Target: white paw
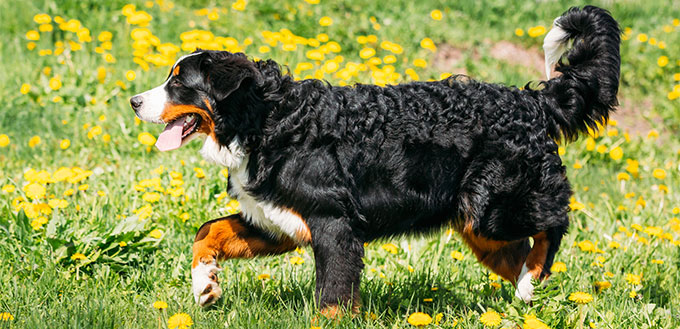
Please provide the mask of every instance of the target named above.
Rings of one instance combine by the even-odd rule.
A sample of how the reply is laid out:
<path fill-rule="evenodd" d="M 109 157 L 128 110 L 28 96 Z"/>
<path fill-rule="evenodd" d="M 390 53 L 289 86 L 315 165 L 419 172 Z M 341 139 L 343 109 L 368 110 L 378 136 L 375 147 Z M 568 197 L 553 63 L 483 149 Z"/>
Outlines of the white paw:
<path fill-rule="evenodd" d="M 533 277 L 528 271 L 526 264 L 524 264 L 517 282 L 515 296 L 521 299 L 526 303 L 528 303 L 532 300 L 534 289 L 532 282 Z"/>
<path fill-rule="evenodd" d="M 205 307 L 212 305 L 221 297 L 222 291 L 217 281 L 217 275 L 221 270 L 217 265 L 215 261 L 208 263 L 201 262 L 191 271 L 192 277 L 192 290 L 196 301 L 200 306 Z"/>

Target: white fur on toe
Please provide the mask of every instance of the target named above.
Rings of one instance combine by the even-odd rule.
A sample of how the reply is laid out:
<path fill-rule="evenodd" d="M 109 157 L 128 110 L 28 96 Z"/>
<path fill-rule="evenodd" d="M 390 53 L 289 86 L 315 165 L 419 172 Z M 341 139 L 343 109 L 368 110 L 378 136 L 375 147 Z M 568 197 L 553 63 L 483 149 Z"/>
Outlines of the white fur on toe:
<path fill-rule="evenodd" d="M 216 302 L 221 296 L 222 292 L 216 280 L 218 272 L 223 271 L 217 265 L 216 260 L 209 263 L 200 262 L 191 272 L 192 276 L 192 290 L 196 301 L 200 306 L 205 307 L 209 306 Z"/>
<path fill-rule="evenodd" d="M 521 299 L 526 303 L 528 303 L 532 300 L 534 289 L 532 282 L 533 277 L 528 271 L 526 264 L 523 264 L 521 272 L 517 282 L 515 296 Z"/>

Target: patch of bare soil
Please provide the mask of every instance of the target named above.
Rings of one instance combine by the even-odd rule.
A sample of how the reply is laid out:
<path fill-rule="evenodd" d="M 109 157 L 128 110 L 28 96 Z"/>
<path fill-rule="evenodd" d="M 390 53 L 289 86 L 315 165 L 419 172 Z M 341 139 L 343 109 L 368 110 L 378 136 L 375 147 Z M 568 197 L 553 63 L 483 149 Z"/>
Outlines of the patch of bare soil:
<path fill-rule="evenodd" d="M 640 101 L 634 101 L 619 93 L 619 105 L 616 112 L 612 113 L 610 119 L 616 120 L 621 131 L 627 131 L 631 137 L 636 136 L 646 136 L 650 130 L 654 128 L 654 127 L 650 121 L 655 123 L 656 126 L 662 126 L 662 123 L 658 117 L 656 118 L 660 121 L 656 122 L 653 118 L 650 119 L 652 105 L 652 101 L 649 99 L 644 99 Z"/>
<path fill-rule="evenodd" d="M 464 55 L 466 50 L 464 48 L 460 48 L 447 44 L 443 44 L 437 46 L 437 51 L 434 55 L 432 62 L 435 69 L 442 72 L 448 72 L 454 74 L 462 74 L 467 75 L 467 71 L 463 64 Z"/>
<path fill-rule="evenodd" d="M 544 56 L 542 51 L 536 47 L 533 47 L 528 49 L 514 43 L 507 41 L 499 41 L 492 46 L 490 50 L 490 55 L 494 58 L 515 65 L 522 66 L 534 71 L 538 74 L 544 74 L 545 66 Z"/>

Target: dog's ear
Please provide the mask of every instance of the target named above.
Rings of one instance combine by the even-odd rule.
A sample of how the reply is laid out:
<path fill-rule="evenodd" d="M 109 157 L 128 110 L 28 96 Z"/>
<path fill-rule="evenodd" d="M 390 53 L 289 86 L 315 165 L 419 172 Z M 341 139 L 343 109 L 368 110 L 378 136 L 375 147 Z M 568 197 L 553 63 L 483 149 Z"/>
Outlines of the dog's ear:
<path fill-rule="evenodd" d="M 257 86 L 261 86 L 264 80 L 262 74 L 257 68 L 254 63 L 241 53 L 234 54 L 225 51 L 221 52 L 210 52 L 202 62 L 201 66 L 211 90 L 211 93 L 215 101 L 219 102 L 225 99 L 232 93 L 247 83 L 252 83 Z"/>

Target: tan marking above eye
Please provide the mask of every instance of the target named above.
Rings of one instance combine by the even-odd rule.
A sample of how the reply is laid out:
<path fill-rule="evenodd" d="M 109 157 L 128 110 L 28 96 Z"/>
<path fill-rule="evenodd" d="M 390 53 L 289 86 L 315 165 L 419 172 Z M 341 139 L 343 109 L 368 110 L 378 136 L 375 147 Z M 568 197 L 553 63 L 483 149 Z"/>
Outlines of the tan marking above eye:
<path fill-rule="evenodd" d="M 175 76 L 179 75 L 180 71 L 180 66 L 178 65 L 177 64 L 173 70 L 173 76 Z"/>

